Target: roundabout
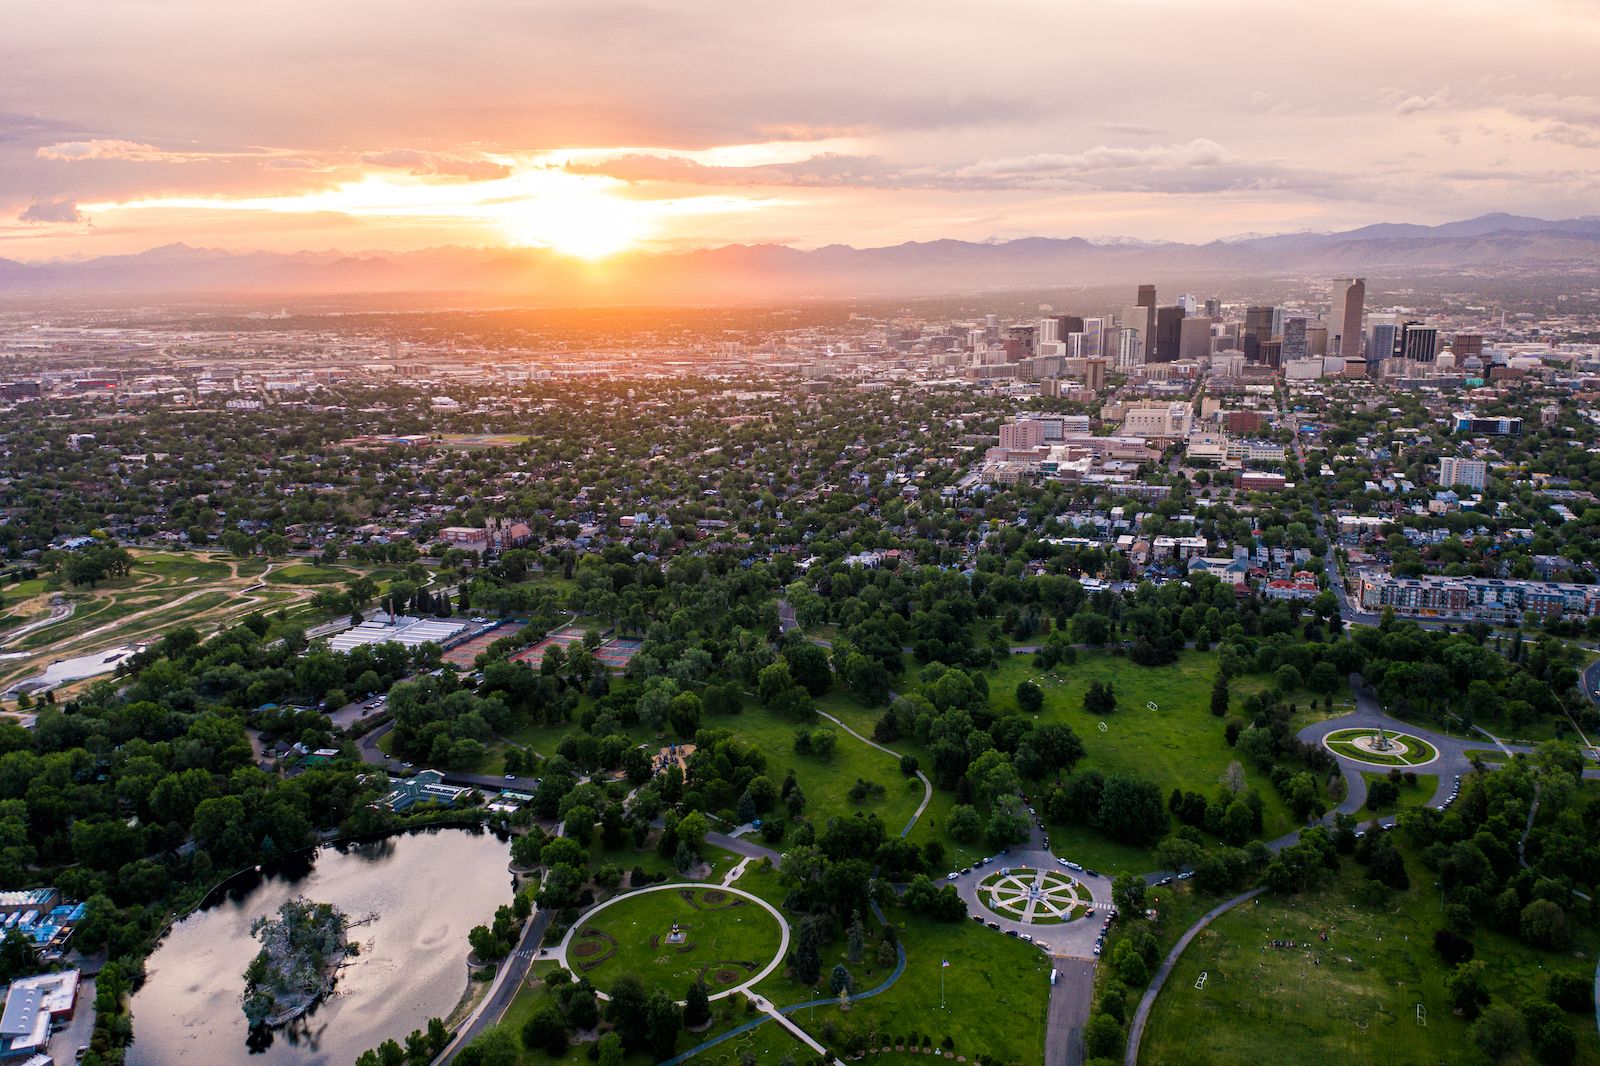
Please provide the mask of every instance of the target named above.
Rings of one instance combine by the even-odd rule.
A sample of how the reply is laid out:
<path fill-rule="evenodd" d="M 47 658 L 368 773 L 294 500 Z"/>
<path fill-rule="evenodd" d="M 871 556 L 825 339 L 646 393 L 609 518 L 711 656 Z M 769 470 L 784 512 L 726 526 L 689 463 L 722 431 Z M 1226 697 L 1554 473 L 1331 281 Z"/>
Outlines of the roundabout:
<path fill-rule="evenodd" d="M 1086 888 L 1064 873 L 1026 867 L 1015 867 L 1001 870 L 983 879 L 977 886 L 977 898 L 989 910 L 1001 917 L 1028 925 L 1060 924 L 1071 921 L 1088 911 L 1093 899 Z"/>
<path fill-rule="evenodd" d="M 787 953 L 790 937 L 789 925 L 775 907 L 759 897 L 738 888 L 700 883 L 676 883 L 647 887 L 615 897 L 592 908 L 570 927 L 552 957 L 576 976 L 589 978 L 601 1000 L 608 1000 L 611 984 L 625 973 L 637 977 L 648 993 L 661 987 L 678 1000 L 695 980 L 703 980 L 712 1001 L 751 987 L 774 971 Z"/>
<path fill-rule="evenodd" d="M 1416 768 L 1428 765 L 1438 760 L 1439 751 L 1429 742 L 1411 734 L 1383 729 L 1362 727 L 1336 730 L 1325 735 L 1322 739 L 1323 746 L 1335 755 L 1348 760 L 1378 767 Z"/>

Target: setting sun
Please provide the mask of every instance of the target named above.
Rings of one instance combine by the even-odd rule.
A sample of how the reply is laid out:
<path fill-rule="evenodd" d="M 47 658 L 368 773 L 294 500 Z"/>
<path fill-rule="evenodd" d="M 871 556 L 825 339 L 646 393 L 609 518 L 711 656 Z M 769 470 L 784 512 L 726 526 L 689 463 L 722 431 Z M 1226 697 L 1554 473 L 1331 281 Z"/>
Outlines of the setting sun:
<path fill-rule="evenodd" d="M 498 205 L 506 238 L 516 244 L 546 246 L 564 254 L 587 259 L 599 259 L 628 249 L 649 235 L 650 228 L 643 205 L 616 197 L 584 183 L 540 182 L 540 187 L 526 196 Z"/>

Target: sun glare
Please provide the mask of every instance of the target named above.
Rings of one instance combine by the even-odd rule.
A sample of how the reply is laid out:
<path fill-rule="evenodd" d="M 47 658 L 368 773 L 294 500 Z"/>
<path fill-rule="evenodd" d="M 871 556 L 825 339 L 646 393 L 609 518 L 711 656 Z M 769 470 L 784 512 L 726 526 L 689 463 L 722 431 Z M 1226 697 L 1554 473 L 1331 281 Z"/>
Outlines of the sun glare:
<path fill-rule="evenodd" d="M 503 206 L 503 228 L 508 239 L 517 244 L 547 246 L 560 253 L 586 259 L 599 259 L 630 249 L 647 234 L 648 227 L 638 204 L 617 198 L 600 191 L 578 187 L 536 192 L 526 198 L 506 202 Z"/>
<path fill-rule="evenodd" d="M 542 247 L 573 257 L 594 261 L 626 251 L 672 232 L 675 221 L 687 217 L 738 213 L 781 204 L 782 200 L 729 196 L 696 195 L 662 199 L 646 199 L 625 195 L 625 182 L 605 176 L 569 173 L 553 165 L 522 165 L 511 174 L 488 180 L 462 181 L 380 172 L 305 193 L 256 197 L 174 196 L 79 205 L 84 212 L 110 216 L 127 212 L 226 212 L 253 214 L 345 215 L 353 219 L 430 227 L 441 234 L 453 227 L 467 240 L 498 239 L 510 245 Z"/>

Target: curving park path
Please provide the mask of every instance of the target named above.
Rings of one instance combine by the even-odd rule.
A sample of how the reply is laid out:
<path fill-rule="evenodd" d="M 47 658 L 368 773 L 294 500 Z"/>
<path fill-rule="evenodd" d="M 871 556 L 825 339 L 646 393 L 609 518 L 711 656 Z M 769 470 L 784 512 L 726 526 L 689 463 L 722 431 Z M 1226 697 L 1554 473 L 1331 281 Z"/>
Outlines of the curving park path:
<path fill-rule="evenodd" d="M 771 974 L 787 955 L 791 934 L 789 923 L 777 908 L 761 897 L 733 885 L 711 882 L 672 882 L 646 887 L 611 897 L 587 911 L 569 927 L 561 942 L 550 954 L 550 958 L 570 971 L 575 968 L 568 963 L 569 947 L 581 928 L 589 923 L 596 915 L 613 906 L 654 892 L 679 891 L 686 889 L 711 889 L 735 895 L 759 906 L 768 912 L 778 924 L 780 931 L 780 942 L 773 957 L 762 970 L 742 983 L 710 995 L 707 999 L 714 1001 L 748 990 Z M 596 990 L 597 997 L 603 1001 L 609 1001 L 609 994 Z"/>
<path fill-rule="evenodd" d="M 1162 962 L 1140 1002 L 1129 1027 L 1123 1066 L 1137 1066 L 1140 1042 L 1153 1005 L 1173 967 L 1194 938 L 1214 920 L 1234 907 L 1255 897 L 1265 891 L 1264 887 L 1257 887 L 1223 902 L 1209 911 L 1184 933 Z"/>
<path fill-rule="evenodd" d="M 898 760 L 904 757 L 899 753 L 862 735 L 833 715 L 824 711 L 816 710 L 819 716 L 833 723 L 859 741 Z M 933 794 L 931 782 L 924 772 L 919 769 L 915 775 L 924 786 L 924 796 L 921 802 L 900 834 L 902 838 L 908 836 L 931 801 Z"/>

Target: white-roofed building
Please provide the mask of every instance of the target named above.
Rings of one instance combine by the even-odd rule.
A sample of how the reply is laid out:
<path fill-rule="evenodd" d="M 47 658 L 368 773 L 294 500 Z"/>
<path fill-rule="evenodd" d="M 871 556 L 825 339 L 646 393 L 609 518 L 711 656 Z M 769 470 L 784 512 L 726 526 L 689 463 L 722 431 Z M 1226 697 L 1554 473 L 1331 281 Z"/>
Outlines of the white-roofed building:
<path fill-rule="evenodd" d="M 13 981 L 6 995 L 4 1009 L 0 1016 L 0 1060 L 9 1060 L 41 1052 L 48 1046 L 53 1020 L 71 1018 L 75 1009 L 79 984 L 79 973 L 76 969 L 21 978 Z"/>
<path fill-rule="evenodd" d="M 451 620 L 423 619 L 406 616 L 391 616 L 383 614 L 335 635 L 329 639 L 330 651 L 347 652 L 357 647 L 392 642 L 409 648 L 432 642 L 442 645 L 465 630 L 468 624 Z"/>

